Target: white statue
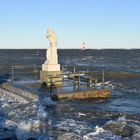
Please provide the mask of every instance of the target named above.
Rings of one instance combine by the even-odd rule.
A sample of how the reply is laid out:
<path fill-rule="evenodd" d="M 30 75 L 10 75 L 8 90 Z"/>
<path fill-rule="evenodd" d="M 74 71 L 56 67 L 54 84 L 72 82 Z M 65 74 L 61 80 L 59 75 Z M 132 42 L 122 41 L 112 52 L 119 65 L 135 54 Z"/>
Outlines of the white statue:
<path fill-rule="evenodd" d="M 58 60 L 57 49 L 57 38 L 55 33 L 53 29 L 48 29 L 46 37 L 47 37 L 50 43 L 50 46 L 47 50 L 46 55 L 47 61 L 46 59 L 45 64 L 58 64 Z"/>

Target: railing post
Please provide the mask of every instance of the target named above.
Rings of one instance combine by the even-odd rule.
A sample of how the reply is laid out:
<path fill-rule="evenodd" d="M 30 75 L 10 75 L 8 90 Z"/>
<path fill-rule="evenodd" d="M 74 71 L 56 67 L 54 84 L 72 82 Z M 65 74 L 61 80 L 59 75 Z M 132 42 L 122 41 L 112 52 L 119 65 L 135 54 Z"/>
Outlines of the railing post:
<path fill-rule="evenodd" d="M 76 71 L 75 66 L 73 69 L 74 74 Z"/>
<path fill-rule="evenodd" d="M 96 89 L 97 84 L 98 80 L 96 77 L 95 82 L 94 88 Z"/>
<path fill-rule="evenodd" d="M 64 66 L 62 64 L 62 71 L 64 71 Z"/>
<path fill-rule="evenodd" d="M 89 70 L 88 67 L 86 71 L 88 74 Z"/>
<path fill-rule="evenodd" d="M 104 71 L 103 69 L 102 76 L 102 85 L 104 88 Z"/>
<path fill-rule="evenodd" d="M 13 66 L 11 66 L 11 70 L 12 76 L 12 82 L 14 79 L 14 70 Z"/>
<path fill-rule="evenodd" d="M 92 88 L 92 78 L 89 79 L 89 85 L 91 91 Z"/>
<path fill-rule="evenodd" d="M 80 89 L 80 73 L 78 73 L 78 89 Z"/>
<path fill-rule="evenodd" d="M 37 78 L 37 70 L 35 65 L 34 69 L 35 75 L 36 80 Z"/>

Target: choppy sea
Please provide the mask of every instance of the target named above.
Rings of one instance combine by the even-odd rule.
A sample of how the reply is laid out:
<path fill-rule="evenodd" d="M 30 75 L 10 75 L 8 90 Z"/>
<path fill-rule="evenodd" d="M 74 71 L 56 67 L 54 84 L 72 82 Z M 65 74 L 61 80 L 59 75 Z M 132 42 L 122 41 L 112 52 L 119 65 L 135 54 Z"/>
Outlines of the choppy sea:
<path fill-rule="evenodd" d="M 36 92 L 40 97 L 38 102 L 34 101 L 28 102 L 17 102 L 2 95 L 2 91 L 0 90 L 0 139 L 15 139 L 24 140 L 28 139 L 49 140 L 120 140 L 140 140 L 140 49 L 132 49 L 128 50 L 118 49 L 97 50 L 91 49 L 84 50 L 72 49 L 58 49 L 59 62 L 65 70 L 72 71 L 72 67 L 76 66 L 76 71 L 85 70 L 99 72 L 105 71 L 105 80 L 111 81 L 112 85 L 111 92 L 111 98 L 104 100 L 100 99 L 96 100 L 62 100 L 55 102 L 51 101 L 48 96 L 48 90 L 41 86 L 38 79 L 31 78 L 22 76 L 13 82 L 11 79 L 11 65 L 19 65 L 34 66 L 39 69 L 45 60 L 46 50 L 5 50 L 0 50 L 0 83 L 2 84 L 6 82 L 12 82 L 16 85 L 20 86 L 32 92 Z"/>

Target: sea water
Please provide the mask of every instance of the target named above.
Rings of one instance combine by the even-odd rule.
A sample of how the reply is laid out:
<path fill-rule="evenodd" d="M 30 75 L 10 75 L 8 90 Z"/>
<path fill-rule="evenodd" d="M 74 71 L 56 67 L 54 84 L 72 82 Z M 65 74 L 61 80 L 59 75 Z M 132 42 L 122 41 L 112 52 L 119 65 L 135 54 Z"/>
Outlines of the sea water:
<path fill-rule="evenodd" d="M 18 81 L 14 81 L 15 85 L 20 86 L 39 95 L 39 101 L 18 102 L 5 96 L 0 95 L 0 103 L 1 107 L 0 112 L 0 139 L 7 139 L 5 138 L 14 139 L 50 139 L 68 139 L 103 140 L 132 140 L 130 139 L 139 140 L 140 138 L 140 85 L 139 87 L 140 79 L 140 50 L 93 50 L 64 50 L 58 50 L 59 58 L 59 63 L 68 71 L 72 71 L 72 67 L 76 65 L 76 70 L 82 70 L 97 71 L 103 71 L 111 73 L 111 76 L 105 75 L 105 80 L 111 80 L 113 87 L 111 90 L 111 98 L 104 100 L 86 100 L 82 101 L 72 100 L 62 100 L 55 102 L 49 98 L 49 92 L 46 88 L 41 86 L 38 79 L 20 77 Z M 11 81 L 11 65 L 21 65 L 40 66 L 45 60 L 45 50 L 0 50 L 0 82 L 2 83 Z"/>

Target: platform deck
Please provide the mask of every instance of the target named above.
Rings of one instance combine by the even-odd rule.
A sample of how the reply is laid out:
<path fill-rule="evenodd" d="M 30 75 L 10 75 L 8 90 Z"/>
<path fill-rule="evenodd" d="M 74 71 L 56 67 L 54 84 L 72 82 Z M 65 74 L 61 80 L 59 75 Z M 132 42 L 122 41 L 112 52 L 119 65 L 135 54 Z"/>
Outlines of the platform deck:
<path fill-rule="evenodd" d="M 82 99 L 97 98 L 109 98 L 110 96 L 110 92 L 111 94 L 110 89 L 98 89 L 96 90 L 85 91 L 73 92 L 59 93 L 55 94 L 55 97 L 58 99 L 64 99 L 68 98 L 73 99 Z"/>

